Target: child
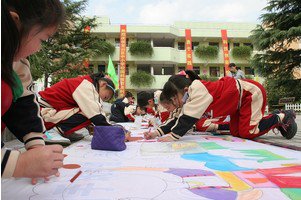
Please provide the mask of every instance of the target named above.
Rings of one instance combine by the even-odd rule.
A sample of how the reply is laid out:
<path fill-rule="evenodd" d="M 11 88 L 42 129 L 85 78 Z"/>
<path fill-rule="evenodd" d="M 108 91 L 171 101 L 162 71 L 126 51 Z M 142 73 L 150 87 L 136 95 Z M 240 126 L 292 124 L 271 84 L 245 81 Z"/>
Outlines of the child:
<path fill-rule="evenodd" d="M 127 91 L 125 97 L 118 99 L 112 104 L 111 108 L 111 112 L 110 121 L 119 122 L 124 122 L 135 121 L 135 115 L 139 115 L 143 113 L 142 112 L 140 109 L 141 108 L 134 105 L 134 98 L 132 93 Z"/>
<path fill-rule="evenodd" d="M 201 119 L 197 121 L 195 125 L 195 129 L 196 131 L 205 132 L 212 132 L 229 130 L 229 122 L 227 118 L 227 117 L 212 118 L 210 114 L 211 113 L 205 113 L 201 118 Z M 168 122 L 170 122 L 177 119 L 180 113 L 181 109 L 182 108 L 177 108 L 173 103 L 173 102 L 168 99 L 167 98 L 164 94 L 162 95 L 161 93 L 160 97 L 159 104 L 163 106 L 170 114 L 169 119 L 168 117 Z M 162 127 L 167 125 L 167 123 L 165 123 L 159 127 L 157 131 L 161 132 L 165 131 L 165 133 L 169 133 L 171 129 L 166 129 Z"/>
<path fill-rule="evenodd" d="M 47 39 L 55 33 L 59 24 L 63 22 L 64 18 L 64 10 L 62 5 L 59 0 L 21 0 L 17 1 L 1 0 L 1 7 L 1 74 L 1 131 L 6 127 L 21 141 L 24 142 L 27 151 L 23 153 L 13 150 L 12 151 L 2 148 L 1 152 L 2 162 L 1 172 L 2 178 L 17 177 L 40 178 L 45 178 L 58 173 L 58 168 L 62 167 L 64 155 L 62 154 L 63 148 L 58 145 L 45 146 L 43 138 L 44 125 L 39 114 L 39 108 L 34 93 L 29 90 L 32 84 L 31 76 L 28 62 L 25 58 L 39 50 L 41 46 L 41 42 Z M 36 183 L 35 178 L 32 183 Z"/>
<path fill-rule="evenodd" d="M 59 143 L 67 145 L 71 143 L 69 139 L 64 137 L 71 137 L 75 135 L 71 140 L 78 140 L 84 137 L 84 134 L 74 134 L 77 130 L 83 132 L 83 130 L 88 134 L 86 127 L 92 123 L 93 124 L 98 126 L 103 125 L 110 125 L 101 106 L 103 101 L 109 101 L 115 93 L 115 87 L 111 79 L 105 78 L 104 74 L 99 73 L 91 75 L 81 76 L 74 78 L 65 79 L 40 92 L 39 93 L 41 97 L 39 101 L 41 108 L 41 114 L 47 130 L 51 130 L 46 132 L 47 138 L 44 140 L 49 143 Z"/>
<path fill-rule="evenodd" d="M 169 112 L 164 108 L 160 105 L 158 103 L 160 95 L 162 91 L 158 90 L 154 92 L 155 93 L 143 91 L 138 93 L 137 97 L 137 101 L 138 105 L 141 109 L 144 109 L 145 107 L 146 113 L 147 113 L 156 117 L 159 117 L 162 123 L 166 121 L 169 115 Z"/>
<path fill-rule="evenodd" d="M 169 80 L 164 86 L 162 94 L 168 98 L 177 106 L 182 107 L 182 111 L 167 137 L 161 138 L 158 141 L 174 141 L 180 139 L 201 117 L 206 112 L 212 112 L 213 118 L 230 115 L 230 131 L 233 136 L 250 139 L 263 135 L 273 128 L 278 128 L 283 136 L 288 139 L 293 138 L 297 131 L 297 125 L 295 121 L 295 113 L 292 111 L 284 111 L 279 114 L 273 114 L 263 117 L 266 104 L 266 93 L 263 87 L 257 82 L 250 80 L 236 80 L 229 77 L 225 77 L 215 82 L 210 82 L 174 75 Z M 163 133 L 154 132 L 149 134 L 145 133 L 146 138 L 153 138 L 157 136 L 163 136 Z M 186 87 L 187 83 L 191 86 Z"/>

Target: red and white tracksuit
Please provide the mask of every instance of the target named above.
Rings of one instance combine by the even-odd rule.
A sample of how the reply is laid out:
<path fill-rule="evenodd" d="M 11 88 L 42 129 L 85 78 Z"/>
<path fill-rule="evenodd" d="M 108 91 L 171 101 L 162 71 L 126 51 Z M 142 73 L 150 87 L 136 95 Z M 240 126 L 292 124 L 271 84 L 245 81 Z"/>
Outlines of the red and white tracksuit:
<path fill-rule="evenodd" d="M 178 139 L 184 135 L 202 116 L 206 112 L 211 113 L 213 118 L 230 115 L 230 133 L 234 136 L 251 139 L 264 134 L 277 125 L 278 121 L 277 116 L 272 114 L 266 117 L 263 117 L 266 104 L 266 92 L 262 85 L 257 82 L 250 80 L 236 80 L 233 78 L 225 77 L 215 82 L 209 82 L 201 80 L 197 80 L 193 81 L 188 90 L 188 98 L 184 104 L 178 119 L 174 123 L 171 129 L 171 134 L 174 139 Z M 167 134 L 160 127 L 158 130 L 160 135 Z"/>
<path fill-rule="evenodd" d="M 65 79 L 44 90 L 39 93 L 41 97 L 39 101 L 41 108 L 41 114 L 45 123 L 46 129 L 48 130 L 55 126 L 63 133 L 66 135 L 72 134 L 75 131 L 87 126 L 92 123 L 95 125 L 110 125 L 105 115 L 102 108 L 102 101 L 96 89 L 90 76 L 88 75 L 86 76 L 81 76 L 74 78 Z"/>
<path fill-rule="evenodd" d="M 159 117 L 162 123 L 163 123 L 168 119 L 170 114 L 164 107 L 159 104 L 156 104 L 156 107 L 152 108 L 148 108 L 146 109 L 146 113 L 147 113 L 156 117 Z M 162 91 L 160 90 L 158 90 L 154 92 L 154 97 L 155 99 L 159 99 L 160 95 Z"/>

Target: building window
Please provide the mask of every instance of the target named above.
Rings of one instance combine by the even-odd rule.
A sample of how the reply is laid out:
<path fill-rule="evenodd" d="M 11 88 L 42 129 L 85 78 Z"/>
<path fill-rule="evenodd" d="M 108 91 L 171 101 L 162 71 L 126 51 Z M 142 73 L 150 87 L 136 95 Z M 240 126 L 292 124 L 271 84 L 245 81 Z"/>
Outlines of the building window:
<path fill-rule="evenodd" d="M 250 43 L 243 43 L 244 46 L 248 46 L 252 48 L 253 50 L 253 45 Z"/>
<path fill-rule="evenodd" d="M 219 48 L 219 43 L 217 42 L 209 42 L 209 46 L 215 46 Z"/>
<path fill-rule="evenodd" d="M 192 50 L 193 50 L 198 47 L 199 43 L 200 42 L 192 42 Z"/>
<path fill-rule="evenodd" d="M 165 75 L 174 75 L 174 67 L 162 67 L 162 73 Z"/>
<path fill-rule="evenodd" d="M 185 43 L 183 42 L 178 42 L 178 50 L 185 50 Z"/>
<path fill-rule="evenodd" d="M 126 64 L 126 75 L 129 75 L 129 66 L 130 65 Z M 117 63 L 114 67 L 117 74 L 119 73 L 118 69 L 118 65 Z"/>
<path fill-rule="evenodd" d="M 115 47 L 120 47 L 120 38 L 115 38 Z M 126 41 L 126 45 L 128 48 L 128 43 L 129 39 L 127 37 Z"/>
<path fill-rule="evenodd" d="M 233 47 L 239 47 L 240 45 L 240 43 L 233 43 Z"/>
<path fill-rule="evenodd" d="M 164 67 L 160 66 L 153 66 L 154 71 L 154 75 L 174 75 L 174 66 L 162 66 Z"/>
<path fill-rule="evenodd" d="M 193 70 L 196 74 L 200 75 L 200 67 L 198 65 L 197 67 L 193 66 Z"/>
<path fill-rule="evenodd" d="M 137 67 L 137 71 L 144 71 L 150 74 L 151 74 L 151 66 L 149 65 L 138 65 Z"/>
<path fill-rule="evenodd" d="M 254 69 L 250 67 L 245 67 L 245 75 L 254 75 Z"/>
<path fill-rule="evenodd" d="M 105 69 L 106 69 L 105 65 L 98 65 L 98 72 L 101 72 L 105 73 Z"/>
<path fill-rule="evenodd" d="M 213 77 L 220 77 L 220 67 L 212 67 L 208 68 L 210 69 L 210 76 Z"/>

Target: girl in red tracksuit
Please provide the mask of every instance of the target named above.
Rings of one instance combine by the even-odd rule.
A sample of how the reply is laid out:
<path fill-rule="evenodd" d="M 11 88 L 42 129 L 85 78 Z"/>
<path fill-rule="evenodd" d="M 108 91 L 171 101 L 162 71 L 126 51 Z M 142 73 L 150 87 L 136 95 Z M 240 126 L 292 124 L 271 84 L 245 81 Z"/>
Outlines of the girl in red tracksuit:
<path fill-rule="evenodd" d="M 211 113 L 204 113 L 201 118 L 197 121 L 195 125 L 195 131 L 206 132 L 225 131 L 229 131 L 229 120 L 226 116 L 222 116 L 217 118 L 212 118 Z M 166 109 L 170 114 L 168 120 L 160 126 L 158 131 L 161 132 L 168 133 L 170 132 L 170 128 L 172 127 L 176 121 L 180 113 L 181 109 L 182 108 L 177 108 L 172 101 L 163 94 L 164 95 L 160 95 L 159 100 L 159 105 L 160 105 Z M 170 123 L 173 124 L 172 126 L 168 124 Z M 189 87 L 189 85 L 186 86 Z"/>
<path fill-rule="evenodd" d="M 201 117 L 206 112 L 211 112 L 213 118 L 230 115 L 230 131 L 233 136 L 251 139 L 262 135 L 274 128 L 278 128 L 283 136 L 290 140 L 297 133 L 297 125 L 295 121 L 295 113 L 292 111 L 287 111 L 277 114 L 271 114 L 265 117 L 263 116 L 266 104 L 266 93 L 261 84 L 251 80 L 235 80 L 234 78 L 226 77 L 222 78 L 218 81 L 214 82 L 209 82 L 192 78 L 190 79 L 183 76 L 173 75 L 164 86 L 162 94 L 169 98 L 178 107 L 182 107 L 180 115 L 169 133 L 161 132 L 144 133 L 147 139 L 168 134 L 167 137 L 160 138 L 159 141 L 172 141 L 180 139 Z M 190 87 L 184 87 L 189 83 Z"/>
<path fill-rule="evenodd" d="M 93 123 L 95 125 L 110 125 L 102 108 L 102 102 L 110 100 L 113 96 L 115 92 L 115 87 L 111 79 L 105 78 L 103 74 L 101 73 L 91 75 L 81 76 L 74 78 L 64 79 L 43 91 L 39 92 L 40 97 L 39 102 L 41 109 L 41 113 L 47 130 L 56 127 L 61 134 L 67 136 Z"/>

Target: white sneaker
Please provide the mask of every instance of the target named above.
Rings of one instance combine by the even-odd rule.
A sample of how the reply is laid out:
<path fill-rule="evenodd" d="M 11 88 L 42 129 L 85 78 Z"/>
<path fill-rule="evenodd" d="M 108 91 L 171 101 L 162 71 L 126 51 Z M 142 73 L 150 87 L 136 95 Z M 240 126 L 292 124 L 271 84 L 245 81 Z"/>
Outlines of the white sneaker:
<path fill-rule="evenodd" d="M 84 138 L 84 137 L 89 135 L 89 131 L 85 128 L 82 128 L 67 136 L 64 137 L 68 138 L 68 139 L 73 142 L 78 141 Z"/>
<path fill-rule="evenodd" d="M 46 144 L 60 144 L 64 146 L 67 146 L 71 144 L 71 141 L 69 139 L 62 136 L 61 135 L 58 130 L 55 129 L 57 128 L 53 128 L 45 132 L 45 136 L 44 140 Z"/>

